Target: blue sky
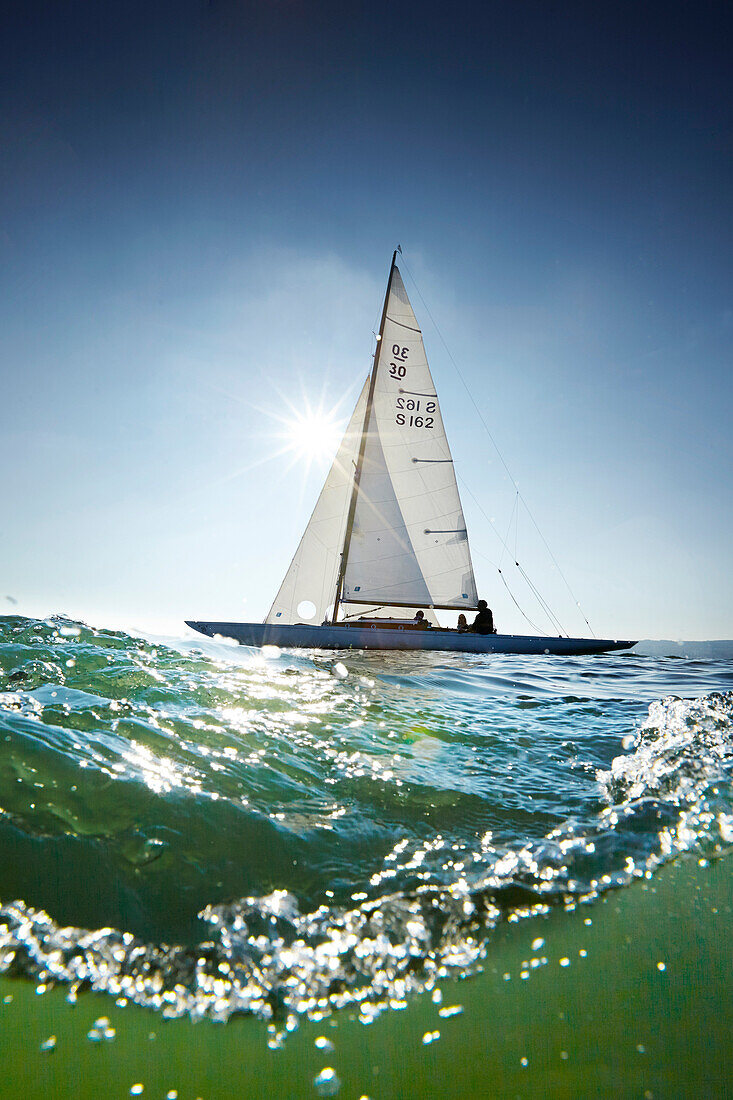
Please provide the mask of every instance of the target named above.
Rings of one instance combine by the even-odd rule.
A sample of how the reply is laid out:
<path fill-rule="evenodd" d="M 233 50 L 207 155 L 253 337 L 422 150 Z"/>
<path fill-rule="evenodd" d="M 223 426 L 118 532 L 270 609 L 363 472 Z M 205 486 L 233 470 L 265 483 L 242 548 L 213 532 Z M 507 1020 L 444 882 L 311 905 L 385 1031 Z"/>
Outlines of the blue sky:
<path fill-rule="evenodd" d="M 325 475 L 328 461 L 287 450 L 282 419 L 321 403 L 343 425 L 368 367 L 391 251 L 400 241 L 411 273 L 404 276 L 423 330 L 461 483 L 478 582 L 504 631 L 532 632 L 496 573 L 499 565 L 527 619 L 545 627 L 540 607 L 503 550 L 492 520 L 569 632 L 585 633 L 585 625 L 522 505 L 514 528 L 515 491 L 455 371 L 455 360 L 549 546 L 597 635 L 700 638 L 733 636 L 731 473 L 731 143 L 730 10 L 724 4 L 460 4 L 452 6 L 192 3 L 19 5 L 7 18 L 2 40 L 2 206 L 0 271 L 2 508 L 0 598 L 6 611 L 65 612 L 94 621 L 177 628 L 183 618 L 259 619 L 267 612 Z"/>

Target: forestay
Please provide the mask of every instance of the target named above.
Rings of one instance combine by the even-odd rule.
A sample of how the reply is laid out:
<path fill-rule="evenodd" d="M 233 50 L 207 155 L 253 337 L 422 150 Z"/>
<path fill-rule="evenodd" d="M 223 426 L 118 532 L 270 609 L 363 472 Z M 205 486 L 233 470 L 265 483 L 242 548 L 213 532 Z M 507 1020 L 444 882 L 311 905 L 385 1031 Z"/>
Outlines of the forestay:
<path fill-rule="evenodd" d="M 352 531 L 348 546 L 342 598 L 345 603 L 470 609 L 476 606 L 477 594 L 463 512 L 435 388 L 427 362 L 421 333 L 397 267 L 393 267 L 381 343 L 377 355 L 375 383 Z"/>

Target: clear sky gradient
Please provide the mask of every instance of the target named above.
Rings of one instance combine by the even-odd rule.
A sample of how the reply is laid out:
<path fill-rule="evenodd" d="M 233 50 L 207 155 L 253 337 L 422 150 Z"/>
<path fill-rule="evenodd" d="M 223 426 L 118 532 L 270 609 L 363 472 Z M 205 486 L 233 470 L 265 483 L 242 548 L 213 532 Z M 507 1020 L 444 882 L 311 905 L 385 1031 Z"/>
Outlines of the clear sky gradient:
<path fill-rule="evenodd" d="M 453 358 L 585 615 L 602 637 L 733 637 L 731 399 L 733 395 L 731 6 L 723 3 L 457 3 L 202 2 L 37 4 L 6 7 L 0 50 L 2 215 L 0 272 L 2 515 L 0 530 L 0 604 L 5 612 L 63 612 L 95 622 L 179 629 L 184 618 L 261 619 L 270 605 L 326 474 L 328 458 L 294 448 L 287 422 L 320 407 L 343 427 L 368 368 L 392 248 L 403 244 L 406 282 L 423 329 L 457 469 L 479 585 L 503 631 L 528 632 L 550 624 L 512 560 L 515 554 L 569 633 L 587 633 L 585 623 L 530 520 L 455 370 Z"/>

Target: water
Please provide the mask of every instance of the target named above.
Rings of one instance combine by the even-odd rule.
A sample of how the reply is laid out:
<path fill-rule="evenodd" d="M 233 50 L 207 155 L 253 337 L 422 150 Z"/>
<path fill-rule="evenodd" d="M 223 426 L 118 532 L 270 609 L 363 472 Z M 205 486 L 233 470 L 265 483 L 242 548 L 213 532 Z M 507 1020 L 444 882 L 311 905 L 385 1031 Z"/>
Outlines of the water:
<path fill-rule="evenodd" d="M 441 1045 L 447 1027 L 467 1028 L 459 1008 L 441 1017 L 440 990 L 455 977 L 496 971 L 497 980 L 529 983 L 558 961 L 544 945 L 547 921 L 569 935 L 573 920 L 616 896 L 632 900 L 665 878 L 665 867 L 683 858 L 710 874 L 733 844 L 733 667 L 729 661 L 652 658 L 629 654 L 582 658 L 523 657 L 507 655 L 261 653 L 214 642 L 147 639 L 60 619 L 42 621 L 10 616 L 0 620 L 0 971 L 46 990 L 56 986 L 72 1001 L 85 990 L 99 991 L 91 1028 L 104 1038 L 112 1011 L 138 1004 L 152 1011 L 148 1019 L 253 1017 L 265 1020 L 264 1035 L 273 1051 L 293 1043 L 299 1025 L 395 1020 L 408 1007 L 410 1019 L 434 1004 L 423 1046 Z M 293 1095 L 341 1089 L 336 1073 L 300 1082 Z M 511 961 L 513 928 L 527 929 L 521 958 Z"/>

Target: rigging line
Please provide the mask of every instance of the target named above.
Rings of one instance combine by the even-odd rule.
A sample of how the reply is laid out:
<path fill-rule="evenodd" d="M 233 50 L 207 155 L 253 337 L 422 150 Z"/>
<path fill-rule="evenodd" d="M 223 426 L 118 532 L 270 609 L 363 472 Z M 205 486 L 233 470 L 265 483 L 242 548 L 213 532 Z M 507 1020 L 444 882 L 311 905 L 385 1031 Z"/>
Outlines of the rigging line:
<path fill-rule="evenodd" d="M 456 472 L 456 478 L 460 483 L 462 487 L 469 495 L 478 509 L 489 524 L 505 550 L 509 553 L 509 549 L 503 539 L 495 524 L 488 515 L 462 476 Z"/>
<path fill-rule="evenodd" d="M 502 537 L 494 522 L 488 515 L 475 495 L 464 479 L 460 474 L 456 473 L 456 477 L 465 491 L 467 492 L 482 515 L 492 528 L 494 533 L 499 540 L 504 550 L 511 556 L 511 552 L 506 542 Z M 500 563 L 503 558 L 503 551 L 500 557 Z M 516 557 L 511 559 L 516 561 Z M 498 569 L 500 566 L 494 566 Z"/>
<path fill-rule="evenodd" d="M 490 525 L 503 547 L 500 563 L 503 559 L 504 550 L 511 556 L 510 549 L 493 522 L 487 514 L 473 492 L 461 476 L 457 475 L 459 481 L 485 519 Z M 545 610 L 547 606 L 536 587 L 530 580 L 527 574 L 522 570 L 528 585 L 535 595 L 541 608 Z M 477 552 L 492 564 L 502 576 L 503 583 L 509 592 L 508 586 L 500 568 L 484 554 L 479 551 Z M 527 616 L 516 601 L 510 591 L 512 598 L 526 621 L 536 629 L 540 629 Z M 560 634 L 566 633 L 556 618 L 552 614 L 548 614 L 551 623 L 560 627 Z M 520 569 L 517 557 L 513 557 L 514 564 Z"/>
<path fill-rule="evenodd" d="M 567 632 L 558 618 L 554 613 L 547 602 L 535 586 L 518 561 L 514 561 L 516 566 L 526 582 L 535 595 L 538 601 L 549 618 L 551 623 L 558 629 L 560 634 L 564 634 L 568 636 Z"/>
<path fill-rule="evenodd" d="M 503 548 L 500 557 L 500 566 L 503 562 L 504 549 L 508 551 L 507 543 L 511 533 L 511 529 L 517 507 L 517 497 L 515 496 L 512 510 L 507 528 L 506 538 L 503 542 Z M 516 552 L 514 557 L 516 561 Z"/>
<path fill-rule="evenodd" d="M 517 505 L 515 520 L 515 524 L 514 533 L 515 537 L 514 541 L 515 555 L 515 561 L 518 556 L 517 548 L 518 538 L 518 520 L 519 510 Z M 515 499 L 515 503 L 519 503 Z"/>
<path fill-rule="evenodd" d="M 596 635 L 581 605 L 552 552 L 534 517 L 521 493 L 518 492 L 519 499 L 524 506 L 531 521 L 541 540 L 544 545 L 577 609 L 594 639 Z"/>
<path fill-rule="evenodd" d="M 594 632 L 561 568 L 520 490 L 489 428 L 478 404 L 474 398 L 457 363 L 448 346 L 422 295 L 418 285 L 406 261 L 402 255 L 402 263 L 410 276 L 419 297 L 472 404 L 509 478 L 525 508 L 548 554 L 591 633 L 595 637 Z"/>
<path fill-rule="evenodd" d="M 531 581 L 518 561 L 514 563 L 530 589 L 535 595 L 539 604 L 544 611 L 553 626 L 558 630 L 559 634 L 568 636 L 568 632 L 561 623 L 554 611 L 547 602 L 545 598 Z"/>
<path fill-rule="evenodd" d="M 514 596 L 502 571 L 491 558 L 480 550 L 475 550 L 475 553 L 487 561 L 496 569 L 499 574 L 503 584 L 513 602 L 524 619 L 531 627 L 541 635 L 546 635 L 546 632 L 533 621 L 529 617 L 524 611 Z"/>
<path fill-rule="evenodd" d="M 518 603 L 510 589 L 500 568 L 498 571 L 501 579 L 511 599 L 527 623 L 540 635 L 546 635 L 546 632 L 544 631 L 528 617 Z"/>
<path fill-rule="evenodd" d="M 474 552 L 487 561 L 496 569 L 512 601 L 526 622 L 542 636 L 547 633 L 535 623 L 525 612 L 518 602 L 510 588 L 501 567 L 486 554 L 482 551 L 474 548 Z M 462 486 L 470 496 L 485 519 L 493 529 L 497 537 L 503 543 L 502 558 L 505 549 L 509 554 L 509 548 L 503 540 L 495 525 L 463 478 L 457 475 L 457 479 L 460 480 Z M 544 602 L 535 586 L 531 582 L 525 572 L 525 579 L 538 600 L 542 610 Z M 552 615 L 547 615 L 552 624 L 553 619 Z M 519 562 L 514 558 L 515 564 L 519 568 Z M 560 633 L 564 633 L 561 626 Z"/>

